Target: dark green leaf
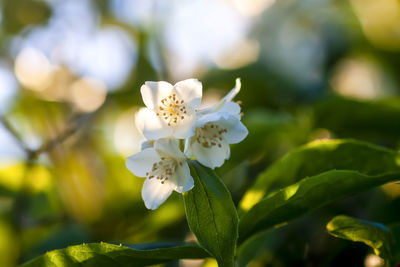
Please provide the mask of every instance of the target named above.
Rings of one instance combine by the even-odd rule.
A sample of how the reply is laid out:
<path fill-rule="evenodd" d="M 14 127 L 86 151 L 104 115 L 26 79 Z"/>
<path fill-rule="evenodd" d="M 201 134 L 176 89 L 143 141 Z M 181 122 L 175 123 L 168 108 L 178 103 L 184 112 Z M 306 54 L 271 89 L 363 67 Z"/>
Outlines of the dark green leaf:
<path fill-rule="evenodd" d="M 400 172 L 377 175 L 369 175 L 361 174 L 355 171 L 341 170 L 332 170 L 318 175 L 306 178 L 294 184 L 273 193 L 255 205 L 246 213 L 241 217 L 239 228 L 239 237 L 242 242 L 251 235 L 259 231 L 267 229 L 276 225 L 281 224 L 302 215 L 311 210 L 336 200 L 340 198 L 352 195 L 367 189 L 381 185 L 391 181 L 400 180 Z"/>
<path fill-rule="evenodd" d="M 339 96 L 331 96 L 317 105 L 315 111 L 315 126 L 319 128 L 325 128 L 333 132 L 337 135 L 343 137 L 352 137 L 368 141 L 373 141 L 380 140 L 389 144 L 397 144 L 400 131 L 400 124 L 397 123 L 400 115 L 400 98 L 394 97 L 376 100 L 363 100 L 346 98 Z"/>
<path fill-rule="evenodd" d="M 388 228 L 381 224 L 358 219 L 342 215 L 333 218 L 326 226 L 328 233 L 336 237 L 358 242 L 362 242 L 369 246 L 373 249 L 375 254 L 385 259 L 388 266 L 391 259 L 391 247 L 393 244 L 393 236 Z"/>
<path fill-rule="evenodd" d="M 261 232 L 252 236 L 248 239 L 238 248 L 237 253 L 237 259 L 236 261 L 238 266 L 247 266 L 250 262 L 266 255 L 273 255 L 278 249 L 281 246 L 285 243 L 287 239 L 286 239 L 289 232 L 286 226 L 281 228 L 271 229 Z"/>
<path fill-rule="evenodd" d="M 24 267 L 41 267 L 46 266 L 50 267 L 73 266 L 87 266 L 106 267 L 111 266 L 115 267 L 124 266 L 144 266 L 157 264 L 183 258 L 187 259 L 202 258 L 211 256 L 203 249 L 196 245 L 188 245 L 177 247 L 163 248 L 148 250 L 140 250 L 132 249 L 127 247 L 104 243 L 91 243 L 89 244 L 71 246 L 64 249 L 56 250 L 48 252 L 44 255 L 37 258 L 22 265 Z"/>
<path fill-rule="evenodd" d="M 323 140 L 310 143 L 291 152 L 260 174 L 255 183 L 246 193 L 239 205 L 240 209 L 240 215 L 251 208 L 255 204 L 263 198 L 273 184 L 278 184 L 286 186 L 308 176 L 313 176 L 329 170 L 353 170 L 365 175 L 375 175 L 387 172 L 400 170 L 400 166 L 397 164 L 399 154 L 397 152 L 372 145 L 368 143 L 351 140 Z"/>
<path fill-rule="evenodd" d="M 194 161 L 190 164 L 191 172 L 195 182 L 194 188 L 188 192 L 183 194 L 184 203 L 188 222 L 191 230 L 196 236 L 200 244 L 214 255 L 220 266 L 233 266 L 235 250 L 238 233 L 238 218 L 237 213 L 229 192 L 220 179 L 211 169 L 205 167 Z"/>

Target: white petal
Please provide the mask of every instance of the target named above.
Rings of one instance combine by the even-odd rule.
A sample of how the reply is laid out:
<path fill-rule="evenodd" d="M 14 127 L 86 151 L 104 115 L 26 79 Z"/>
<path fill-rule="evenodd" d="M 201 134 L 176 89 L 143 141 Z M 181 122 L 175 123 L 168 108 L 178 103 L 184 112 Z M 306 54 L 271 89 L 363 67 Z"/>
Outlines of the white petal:
<path fill-rule="evenodd" d="M 230 122 L 230 123 L 236 123 L 236 121 L 240 120 L 240 115 L 239 117 L 231 115 L 230 113 L 222 111 L 217 111 L 219 112 L 214 112 L 206 114 L 197 119 L 196 124 L 196 128 L 201 127 L 208 123 L 213 122 L 217 123 L 218 124 L 222 121 L 227 121 L 229 125 L 229 120 L 233 122 Z M 234 120 L 234 122 L 233 121 L 232 120 Z"/>
<path fill-rule="evenodd" d="M 181 100 L 182 99 L 183 99 L 185 103 L 194 109 L 198 107 L 200 105 L 202 96 L 202 84 L 196 79 L 186 79 L 188 80 L 181 81 L 175 84 L 174 88 Z"/>
<path fill-rule="evenodd" d="M 155 140 L 157 139 L 166 137 L 172 134 L 172 128 L 170 127 L 160 118 L 151 110 L 147 108 L 143 108 L 138 111 L 136 117 L 137 125 L 139 129 L 147 139 L 151 140 Z"/>
<path fill-rule="evenodd" d="M 145 84 L 141 86 L 141 89 L 140 89 L 143 101 L 146 106 L 151 109 L 155 109 L 161 102 L 162 99 L 168 97 L 171 92 L 173 88 L 173 86 L 167 82 L 161 81 L 159 82 L 145 82 Z"/>
<path fill-rule="evenodd" d="M 198 118 L 196 122 L 196 127 L 201 127 L 210 122 L 216 122 L 220 120 L 224 117 L 229 117 L 229 115 L 228 113 L 218 112 L 213 112 L 204 115 Z"/>
<path fill-rule="evenodd" d="M 236 81 L 235 87 L 222 99 L 212 107 L 197 111 L 201 115 L 203 115 L 220 111 L 227 112 L 240 118 L 239 113 L 240 115 L 240 106 L 236 103 L 232 102 L 233 98 L 239 93 L 241 86 L 240 78 L 237 78 Z"/>
<path fill-rule="evenodd" d="M 225 102 L 219 110 L 219 112 L 224 112 L 236 117 L 237 118 L 240 120 L 241 116 L 240 118 L 241 106 L 234 102 Z"/>
<path fill-rule="evenodd" d="M 191 159 L 193 157 L 193 153 L 192 151 L 190 141 L 191 143 L 191 138 L 186 138 L 188 139 L 185 139 L 184 149 L 184 153 L 187 158 Z"/>
<path fill-rule="evenodd" d="M 141 144 L 141 150 L 144 150 L 148 148 L 152 148 L 154 145 L 154 140 L 146 140 L 148 141 L 143 141 Z"/>
<path fill-rule="evenodd" d="M 230 119 L 232 120 L 225 120 L 221 121 L 221 123 L 222 127 L 226 128 L 227 132 L 222 134 L 224 135 L 223 136 L 228 143 L 231 144 L 235 144 L 240 142 L 248 135 L 248 131 L 246 127 L 239 120 L 235 119 L 236 120 Z"/>
<path fill-rule="evenodd" d="M 169 197 L 173 190 L 167 183 L 163 184 L 158 180 L 154 178 L 152 179 L 146 179 L 143 185 L 142 192 L 142 197 L 144 201 L 146 207 L 153 210 L 156 209 Z"/>
<path fill-rule="evenodd" d="M 139 177 L 145 177 L 147 172 L 151 170 L 153 163 L 154 163 L 160 160 L 160 157 L 154 148 L 149 148 L 128 157 L 126 161 L 126 167 L 135 175 Z"/>
<path fill-rule="evenodd" d="M 238 94 L 241 88 L 241 83 L 240 78 L 237 78 L 235 82 L 235 87 L 221 100 L 223 101 L 227 101 L 225 102 L 232 101 L 234 97 Z"/>
<path fill-rule="evenodd" d="M 224 163 L 225 159 L 228 159 L 230 155 L 230 150 L 229 145 L 225 140 L 221 141 L 221 148 L 217 146 L 205 147 L 204 147 L 200 144 L 194 140 L 191 145 L 192 150 L 195 157 L 197 161 L 206 166 L 212 168 L 219 167 Z"/>
<path fill-rule="evenodd" d="M 179 140 L 170 138 L 163 138 L 165 139 L 160 139 L 156 141 L 155 141 L 154 145 L 155 151 L 156 149 L 159 153 L 164 154 L 170 157 L 178 159 L 185 159 L 185 155 L 181 152 L 179 145 Z"/>
<path fill-rule="evenodd" d="M 187 114 L 185 114 L 185 118 L 181 121 L 173 128 L 173 132 L 172 135 L 177 138 L 180 139 L 184 139 L 193 136 L 195 131 L 195 125 L 196 121 L 195 118 L 196 118 L 196 114 L 194 110 L 190 108 L 187 109 Z"/>
<path fill-rule="evenodd" d="M 243 125 L 238 117 L 230 114 L 226 112 L 216 112 L 208 114 L 202 116 L 197 120 L 196 127 L 201 127 L 210 122 L 213 122 L 228 130 L 228 132 L 223 134 L 224 137 L 229 144 L 234 144 L 239 142 L 243 140 L 247 136 L 248 132 L 247 128 Z"/>
<path fill-rule="evenodd" d="M 176 191 L 180 193 L 186 192 L 193 188 L 194 184 L 194 181 L 190 173 L 190 170 L 188 165 L 186 161 L 182 161 L 182 166 L 178 164 L 174 175 L 173 180 L 176 184 L 175 191 Z"/>

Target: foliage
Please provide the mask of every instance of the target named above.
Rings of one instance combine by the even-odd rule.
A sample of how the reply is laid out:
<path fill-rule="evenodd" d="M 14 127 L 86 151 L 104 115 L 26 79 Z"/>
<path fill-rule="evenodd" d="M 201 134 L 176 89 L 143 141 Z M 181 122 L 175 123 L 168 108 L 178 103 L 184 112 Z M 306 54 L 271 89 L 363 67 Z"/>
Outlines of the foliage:
<path fill-rule="evenodd" d="M 186 258 L 187 259 L 208 257 L 209 255 L 199 247 L 194 245 L 188 245 L 177 247 L 153 249 L 154 250 L 137 250 L 126 247 L 104 243 L 90 243 L 92 244 L 87 244 L 72 246 L 67 248 L 49 252 L 45 255 L 35 259 L 22 265 L 26 267 L 43 266 L 108 266 L 112 265 L 117 266 L 144 266 L 157 264 L 176 259 Z"/>
<path fill-rule="evenodd" d="M 176 266 L 181 259 L 197 259 L 200 265 L 215 260 L 223 266 L 361 266 L 371 251 L 392 265 L 400 262 L 400 41 L 398 34 L 400 8 L 391 1 L 260 1 L 260 6 L 244 1 L 197 1 L 193 3 L 159 3 L 136 1 L 133 8 L 130 1 L 71 1 L 3 0 L 0 4 L 0 266 L 132 266 L 152 264 Z M 214 170 L 188 159 L 195 186 L 181 196 L 175 192 L 156 210 L 147 210 L 140 195 L 144 180 L 132 175 L 125 167 L 126 157 L 140 151 L 141 136 L 135 124 L 135 113 L 143 104 L 140 88 L 147 81 L 167 81 L 173 84 L 180 80 L 196 77 L 203 85 L 202 103 L 211 105 L 230 91 L 239 76 L 242 87 L 235 99 L 241 108 L 240 120 L 249 131 L 242 143 L 233 144 L 223 158 L 224 164 Z M 208 167 L 215 168 L 217 162 L 211 161 Z"/>
<path fill-rule="evenodd" d="M 355 171 L 339 170 L 331 170 L 315 176 L 305 178 L 299 182 L 272 193 L 266 198 L 261 201 L 241 217 L 239 234 L 241 239 L 245 239 L 252 234 L 258 231 L 263 230 L 278 224 L 286 222 L 303 214 L 314 208 L 316 208 L 338 199 L 338 198 L 352 195 L 363 190 L 393 181 L 399 180 L 400 172 L 370 176 L 361 174 Z"/>
<path fill-rule="evenodd" d="M 215 256 L 221 266 L 233 266 L 236 246 L 236 242 L 238 235 L 238 218 L 235 207 L 233 203 L 229 192 L 220 179 L 215 173 L 196 162 L 192 162 L 191 167 L 191 171 L 195 181 L 195 185 L 194 189 L 184 194 L 184 200 L 187 219 L 191 230 L 196 236 L 200 244 Z"/>
<path fill-rule="evenodd" d="M 284 185 L 288 185 L 301 179 L 308 176 L 313 176 L 329 170 L 337 169 L 338 170 L 355 170 L 362 174 L 372 175 L 392 171 L 396 171 L 400 170 L 397 161 L 398 156 L 397 152 L 385 149 L 365 143 L 353 140 L 324 140 L 320 141 L 316 141 L 299 148 L 288 154 L 276 163 L 260 174 L 255 183 L 245 194 L 240 204 L 241 210 L 248 210 L 263 197 L 271 186 L 277 183 Z"/>
<path fill-rule="evenodd" d="M 365 221 L 342 215 L 340 215 L 333 218 L 327 225 L 328 233 L 336 237 L 345 239 L 357 242 L 362 242 L 369 246 L 373 249 L 375 254 L 385 259 L 387 266 L 391 266 L 390 261 L 392 257 L 391 252 L 391 248 L 393 244 L 393 236 L 388 228 L 381 224 Z"/>

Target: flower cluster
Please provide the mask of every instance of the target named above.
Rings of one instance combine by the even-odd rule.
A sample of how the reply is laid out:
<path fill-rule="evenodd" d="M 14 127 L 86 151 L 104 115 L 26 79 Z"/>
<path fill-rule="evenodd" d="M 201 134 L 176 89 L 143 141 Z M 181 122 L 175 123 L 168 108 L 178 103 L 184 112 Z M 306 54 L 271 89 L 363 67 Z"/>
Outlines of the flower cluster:
<path fill-rule="evenodd" d="M 216 104 L 208 108 L 200 109 L 200 105 L 202 97 L 202 84 L 196 79 L 188 79 L 172 85 L 166 82 L 146 82 L 141 88 L 142 99 L 147 108 L 140 109 L 136 115 L 136 121 L 139 129 L 148 141 L 143 142 L 141 151 L 127 158 L 126 165 L 129 170 L 138 177 L 146 177 L 142 191 L 142 197 L 147 208 L 155 209 L 167 199 L 173 190 L 182 193 L 192 189 L 194 184 L 187 161 L 193 157 L 202 164 L 208 167 L 213 168 L 221 166 L 230 155 L 230 145 L 241 141 L 249 134 L 246 128 L 240 121 L 241 117 L 239 104 L 232 101 L 234 97 L 240 90 L 240 80 L 236 79 L 236 85 L 227 95 Z"/>

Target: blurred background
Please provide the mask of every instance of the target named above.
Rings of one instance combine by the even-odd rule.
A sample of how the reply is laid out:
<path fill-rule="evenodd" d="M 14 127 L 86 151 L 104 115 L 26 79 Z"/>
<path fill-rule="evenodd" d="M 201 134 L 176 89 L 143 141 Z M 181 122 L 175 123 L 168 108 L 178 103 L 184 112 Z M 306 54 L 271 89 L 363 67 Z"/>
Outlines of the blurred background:
<path fill-rule="evenodd" d="M 147 80 L 165 80 L 171 83 L 193 77 L 203 81 L 204 103 L 215 102 L 232 88 L 236 77 L 242 77 L 242 90 L 235 100 L 242 100 L 243 120 L 250 132 L 245 141 L 232 147 L 231 159 L 217 170 L 232 193 L 236 204 L 261 171 L 292 149 L 313 140 L 331 138 L 356 138 L 394 149 L 400 148 L 400 2 L 396 0 L 176 0 L 166 1 L 144 0 L 0 0 L 0 266 L 15 266 L 47 251 L 75 244 L 103 241 L 143 248 L 193 240 L 186 222 L 181 196 L 176 193 L 154 212 L 145 208 L 140 195 L 143 180 L 132 175 L 125 167 L 125 158 L 138 151 L 142 137 L 135 127 L 134 112 L 142 105 L 139 87 Z M 365 245 L 332 238 L 325 231 L 326 222 L 335 215 L 342 213 L 391 225 L 400 219 L 400 188 L 389 184 L 318 210 L 269 235 L 263 247 L 253 253 L 255 257 L 248 266 L 372 266 L 376 266 L 370 250 Z M 182 261 L 168 266 L 202 264 L 201 261 Z"/>

